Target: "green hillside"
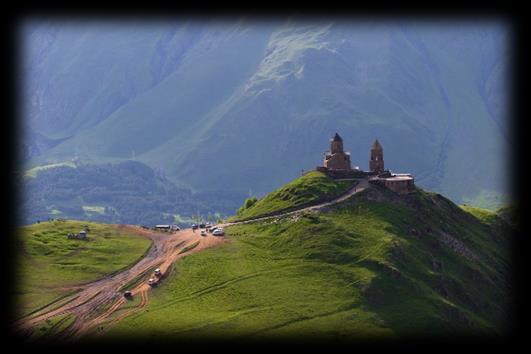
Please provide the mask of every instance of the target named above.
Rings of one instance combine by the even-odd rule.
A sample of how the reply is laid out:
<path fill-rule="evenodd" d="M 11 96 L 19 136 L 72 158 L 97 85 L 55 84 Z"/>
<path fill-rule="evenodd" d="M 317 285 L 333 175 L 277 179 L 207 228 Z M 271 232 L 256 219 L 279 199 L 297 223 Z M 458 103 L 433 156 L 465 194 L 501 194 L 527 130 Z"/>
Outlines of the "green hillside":
<path fill-rule="evenodd" d="M 330 199 L 340 195 L 345 192 L 353 186 L 355 182 L 351 180 L 336 181 L 330 178 L 321 172 L 316 171 L 312 171 L 294 180 L 276 191 L 253 203 L 247 203 L 238 211 L 238 215 L 233 219 L 246 219 L 273 212 L 277 212 L 309 203 L 317 202 L 326 199 Z"/>
<path fill-rule="evenodd" d="M 215 194 L 195 192 L 184 186 L 178 186 L 150 167 L 137 161 L 128 160 L 117 163 L 93 164 L 81 162 L 40 166 L 27 171 L 21 183 L 24 197 L 21 204 L 22 224 L 29 224 L 42 220 L 58 217 L 69 219 L 97 221 L 97 222 L 151 225 L 162 223 L 180 223 L 198 213 L 212 217 L 233 214 L 245 196 L 221 191 Z"/>
<path fill-rule="evenodd" d="M 170 277 L 154 290 L 145 310 L 123 320 L 114 327 L 104 328 L 112 334 L 181 338 L 219 336 L 254 338 L 304 338 L 341 338 L 473 333 L 503 334 L 509 299 L 507 289 L 509 226 L 495 214 L 459 207 L 440 195 L 417 190 L 414 194 L 402 197 L 379 187 L 373 187 L 348 199 L 325 213 L 284 217 L 226 228 L 228 243 L 185 258 L 176 264 Z M 265 197 L 261 208 L 273 208 L 279 201 L 272 197 Z"/>
<path fill-rule="evenodd" d="M 83 221 L 70 221 L 61 221 L 42 222 L 20 228 L 17 236 L 18 248 L 21 252 L 17 261 L 17 268 L 16 297 L 20 306 L 20 315 L 27 314 L 66 295 L 70 294 L 72 290 L 64 289 L 69 286 L 98 279 L 111 273 L 118 271 L 134 264 L 148 251 L 151 241 L 143 237 L 130 234 L 116 226 Z M 71 233 L 78 233 L 85 225 L 89 227 L 88 240 L 67 239 L 66 234 Z"/>

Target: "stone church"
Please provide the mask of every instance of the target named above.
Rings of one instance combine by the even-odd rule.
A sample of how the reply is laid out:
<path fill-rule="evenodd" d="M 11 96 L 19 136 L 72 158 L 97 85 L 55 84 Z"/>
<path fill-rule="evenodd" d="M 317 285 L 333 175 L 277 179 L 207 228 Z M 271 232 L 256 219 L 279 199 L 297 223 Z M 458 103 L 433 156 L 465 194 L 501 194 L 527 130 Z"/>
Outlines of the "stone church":
<path fill-rule="evenodd" d="M 334 137 L 330 140 L 331 148 L 329 152 L 325 153 L 324 163 L 324 167 L 328 169 L 335 170 L 351 170 L 350 153 L 343 152 L 343 139 L 336 133 Z"/>
<path fill-rule="evenodd" d="M 344 151 L 343 144 L 343 140 L 337 132 L 330 142 L 331 146 L 329 151 L 325 153 L 324 157 L 323 166 L 316 167 L 316 170 L 326 173 L 330 177 L 336 179 L 364 178 L 368 178 L 369 182 L 381 185 L 399 194 L 407 194 L 414 191 L 414 177 L 410 174 L 394 174 L 389 170 L 385 170 L 383 152 L 383 147 L 376 138 L 370 150 L 369 165 L 369 171 L 363 171 L 359 169 L 351 169 L 350 153 Z"/>

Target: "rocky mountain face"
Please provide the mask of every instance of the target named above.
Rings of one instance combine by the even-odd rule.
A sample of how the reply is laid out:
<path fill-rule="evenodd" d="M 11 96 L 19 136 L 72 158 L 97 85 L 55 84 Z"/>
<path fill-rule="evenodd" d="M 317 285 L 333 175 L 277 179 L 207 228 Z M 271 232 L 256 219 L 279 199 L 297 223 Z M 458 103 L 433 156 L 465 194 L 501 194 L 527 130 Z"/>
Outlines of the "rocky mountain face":
<path fill-rule="evenodd" d="M 68 160 L 75 156 L 92 161 L 122 161 L 133 157 L 154 168 L 161 169 L 174 181 L 200 191 L 229 191 L 262 195 L 284 184 L 306 170 L 321 164 L 330 137 L 337 131 L 343 138 L 353 164 L 367 170 L 370 144 L 376 136 L 383 145 L 386 167 L 396 172 L 412 172 L 420 186 L 442 193 L 456 202 L 470 202 L 482 206 L 498 206 L 507 192 L 508 98 L 508 30 L 502 24 L 491 22 L 443 22 L 431 23 L 360 21 L 255 20 L 242 18 L 231 21 L 178 19 L 166 22 L 29 22 L 22 28 L 24 118 L 30 131 L 57 143 L 43 144 L 27 153 L 28 166 Z M 23 140 L 32 140 L 28 132 Z"/>

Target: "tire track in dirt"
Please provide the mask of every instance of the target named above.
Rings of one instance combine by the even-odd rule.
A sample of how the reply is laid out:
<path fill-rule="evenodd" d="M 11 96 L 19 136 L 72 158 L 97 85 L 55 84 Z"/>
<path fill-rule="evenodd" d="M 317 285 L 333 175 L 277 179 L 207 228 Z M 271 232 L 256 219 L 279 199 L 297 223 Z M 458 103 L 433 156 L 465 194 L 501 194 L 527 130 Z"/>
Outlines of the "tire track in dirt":
<path fill-rule="evenodd" d="M 57 304 L 52 303 L 30 316 L 25 317 L 15 322 L 15 327 L 22 332 L 33 330 L 39 323 L 53 317 L 66 313 L 71 313 L 76 316 L 76 320 L 68 329 L 69 334 L 76 338 L 106 320 L 122 307 L 126 301 L 118 290 L 140 276 L 145 276 L 146 280 L 152 274 L 144 274 L 151 269 L 158 266 L 164 275 L 173 262 L 185 256 L 222 243 L 224 238 L 210 235 L 206 236 L 201 236 L 190 229 L 186 229 L 174 234 L 151 232 L 132 226 L 122 225 L 121 228 L 127 228 L 130 232 L 153 239 L 153 244 L 146 256 L 130 268 L 119 273 L 88 283 L 77 286 L 81 289 L 76 298 L 57 307 Z M 143 281 L 132 289 L 133 295 L 137 294 L 141 296 L 141 304 L 137 309 L 144 307 L 148 301 L 147 293 L 151 288 Z M 198 246 L 186 252 L 179 254 L 185 246 L 199 241 Z M 110 307 L 101 313 L 101 309 L 110 304 Z M 183 244 L 184 247 L 176 247 Z"/>
<path fill-rule="evenodd" d="M 127 317 L 137 312 L 146 306 L 148 301 L 148 291 L 147 289 L 143 291 L 141 291 L 141 301 L 138 306 L 129 310 L 115 318 L 110 321 L 109 325 L 112 325 L 126 317 Z"/>

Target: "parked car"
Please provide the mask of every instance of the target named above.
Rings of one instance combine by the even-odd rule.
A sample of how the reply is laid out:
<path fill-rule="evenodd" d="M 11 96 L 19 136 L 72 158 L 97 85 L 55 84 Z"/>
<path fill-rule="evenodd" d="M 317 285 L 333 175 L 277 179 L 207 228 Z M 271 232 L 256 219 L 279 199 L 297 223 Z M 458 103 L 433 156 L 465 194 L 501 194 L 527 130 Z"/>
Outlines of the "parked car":
<path fill-rule="evenodd" d="M 192 224 L 192 229 L 194 230 L 198 228 L 199 227 L 195 224 Z"/>
<path fill-rule="evenodd" d="M 207 234 L 205 230 L 201 230 L 201 236 L 207 236 Z"/>
<path fill-rule="evenodd" d="M 131 298 L 133 297 L 132 292 L 128 290 L 129 291 L 125 291 L 124 294 L 123 294 L 125 298 Z"/>
<path fill-rule="evenodd" d="M 215 236 L 223 236 L 224 234 L 224 230 L 221 228 L 217 228 L 211 233 Z"/>
<path fill-rule="evenodd" d="M 206 227 L 205 223 L 202 223 L 198 226 L 201 228 L 205 228 Z"/>
<path fill-rule="evenodd" d="M 162 274 L 160 270 L 161 269 L 156 268 L 154 272 L 155 276 L 160 277 Z"/>
<path fill-rule="evenodd" d="M 148 280 L 148 284 L 151 286 L 155 286 L 157 284 L 157 280 L 153 278 L 151 278 Z"/>
<path fill-rule="evenodd" d="M 168 232 L 172 230 L 172 226 L 170 225 L 164 224 L 160 224 L 155 226 L 155 230 L 159 231 Z"/>

